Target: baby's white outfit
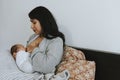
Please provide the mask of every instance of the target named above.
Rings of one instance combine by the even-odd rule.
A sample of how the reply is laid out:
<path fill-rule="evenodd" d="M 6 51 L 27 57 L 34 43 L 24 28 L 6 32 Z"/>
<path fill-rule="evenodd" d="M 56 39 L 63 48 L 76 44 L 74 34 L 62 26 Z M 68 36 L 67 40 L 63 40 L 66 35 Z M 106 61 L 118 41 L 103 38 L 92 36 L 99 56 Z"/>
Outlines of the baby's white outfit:
<path fill-rule="evenodd" d="M 22 50 L 20 51 L 18 51 L 16 55 L 16 63 L 19 69 L 24 72 L 27 73 L 33 73 L 33 70 L 32 65 L 30 59 L 30 53 L 26 52 Z"/>

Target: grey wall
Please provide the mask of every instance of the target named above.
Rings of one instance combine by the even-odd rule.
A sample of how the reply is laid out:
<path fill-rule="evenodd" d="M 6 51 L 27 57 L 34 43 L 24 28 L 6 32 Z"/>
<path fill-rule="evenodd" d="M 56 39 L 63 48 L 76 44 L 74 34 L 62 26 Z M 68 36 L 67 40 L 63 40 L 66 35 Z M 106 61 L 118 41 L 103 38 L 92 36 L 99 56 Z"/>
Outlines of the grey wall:
<path fill-rule="evenodd" d="M 69 45 L 78 47 L 105 51 L 114 52 L 119 54 L 120 52 L 120 46 L 119 48 L 120 40 L 120 36 L 119 38 L 120 30 L 120 4 L 119 6 L 120 1 L 118 0 L 0 0 L 0 46 L 0 50 L 9 49 L 11 45 L 15 44 L 16 43 L 21 43 L 25 45 L 28 38 L 33 32 L 32 31 L 30 28 L 30 24 L 29 19 L 27 15 L 31 9 L 32 9 L 35 7 L 40 5 L 45 6 L 52 12 L 55 17 L 61 31 L 65 34 L 66 38 L 66 43 Z"/>

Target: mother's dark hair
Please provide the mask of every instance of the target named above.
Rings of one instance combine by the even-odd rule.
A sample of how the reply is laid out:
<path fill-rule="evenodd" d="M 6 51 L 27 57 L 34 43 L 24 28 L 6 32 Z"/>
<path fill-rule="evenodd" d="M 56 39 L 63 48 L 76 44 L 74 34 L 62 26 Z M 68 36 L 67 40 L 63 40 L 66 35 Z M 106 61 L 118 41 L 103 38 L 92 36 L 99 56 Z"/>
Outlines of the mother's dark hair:
<path fill-rule="evenodd" d="M 35 19 L 39 20 L 40 23 L 42 28 L 42 33 L 39 35 L 43 34 L 42 35 L 48 39 L 52 39 L 58 37 L 62 38 L 62 39 L 65 46 L 65 39 L 64 34 L 59 31 L 58 26 L 51 12 L 46 8 L 42 6 L 40 6 L 35 8 L 29 13 L 30 20 L 31 19 Z"/>

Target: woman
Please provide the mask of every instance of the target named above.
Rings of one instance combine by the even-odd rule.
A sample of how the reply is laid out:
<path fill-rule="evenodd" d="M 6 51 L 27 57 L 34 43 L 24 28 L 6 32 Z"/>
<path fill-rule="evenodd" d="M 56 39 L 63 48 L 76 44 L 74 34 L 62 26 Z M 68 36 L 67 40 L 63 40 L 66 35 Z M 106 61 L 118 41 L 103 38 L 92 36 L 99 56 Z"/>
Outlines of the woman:
<path fill-rule="evenodd" d="M 34 34 L 29 38 L 26 48 L 27 52 L 30 52 L 31 54 L 31 61 L 33 66 L 33 70 L 38 72 L 45 73 L 50 73 L 54 72 L 56 66 L 60 63 L 63 53 L 63 51 L 65 43 L 65 39 L 63 33 L 61 33 L 58 29 L 58 27 L 54 18 L 50 11 L 44 7 L 40 6 L 34 9 L 29 13 L 29 17 L 32 24 L 32 26 L 31 27 L 35 34 Z"/>

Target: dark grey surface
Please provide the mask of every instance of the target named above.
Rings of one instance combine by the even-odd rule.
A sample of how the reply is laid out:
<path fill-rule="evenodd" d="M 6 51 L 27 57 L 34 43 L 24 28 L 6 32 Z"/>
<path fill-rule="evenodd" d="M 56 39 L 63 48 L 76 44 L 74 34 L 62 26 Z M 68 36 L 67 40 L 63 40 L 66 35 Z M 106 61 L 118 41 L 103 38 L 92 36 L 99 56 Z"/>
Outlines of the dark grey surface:
<path fill-rule="evenodd" d="M 120 55 L 118 54 L 113 54 L 115 53 L 111 54 L 113 53 L 98 51 L 92 50 L 80 48 L 75 48 L 81 50 L 85 55 L 87 60 L 95 61 L 96 63 L 96 69 L 95 80 L 120 80 Z"/>

